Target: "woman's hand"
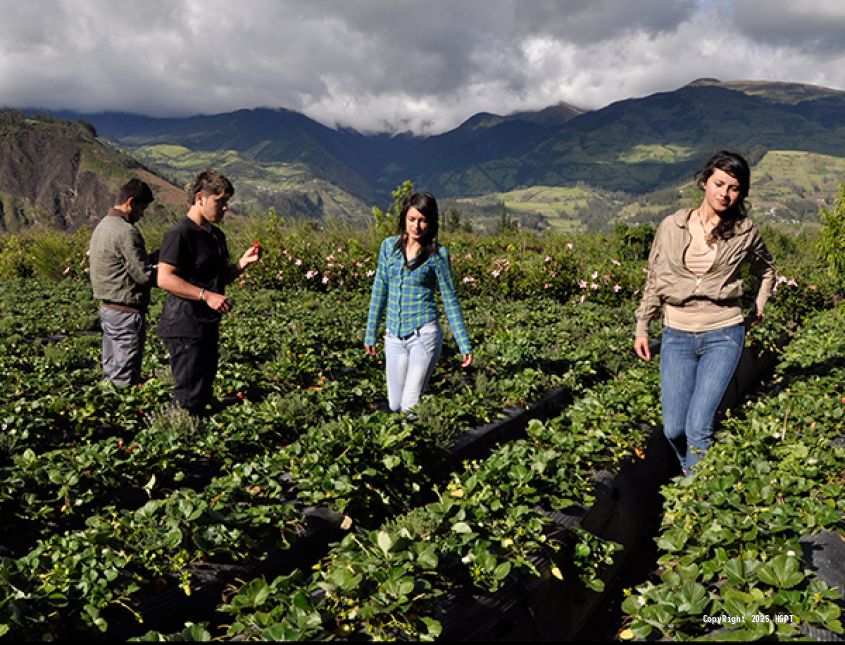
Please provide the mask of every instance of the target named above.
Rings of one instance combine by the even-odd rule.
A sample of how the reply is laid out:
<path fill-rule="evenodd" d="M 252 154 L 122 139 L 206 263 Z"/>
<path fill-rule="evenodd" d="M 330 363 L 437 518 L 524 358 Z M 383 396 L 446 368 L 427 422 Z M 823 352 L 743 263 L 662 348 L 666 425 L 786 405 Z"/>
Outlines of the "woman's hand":
<path fill-rule="evenodd" d="M 462 364 L 461 363 L 462 368 L 465 368 L 470 366 L 473 362 L 474 358 L 472 353 L 468 353 L 463 355 Z"/>
<path fill-rule="evenodd" d="M 651 355 L 649 345 L 649 341 L 647 336 L 637 336 L 634 341 L 633 348 L 637 356 L 644 361 L 651 361 Z"/>
<path fill-rule="evenodd" d="M 364 347 L 367 354 L 374 357 L 377 356 L 377 346 L 373 345 L 364 344 Z"/>
<path fill-rule="evenodd" d="M 751 311 L 744 319 L 744 327 L 746 332 L 750 330 L 753 326 L 762 321 L 763 317 L 763 313 L 759 313 Z"/>

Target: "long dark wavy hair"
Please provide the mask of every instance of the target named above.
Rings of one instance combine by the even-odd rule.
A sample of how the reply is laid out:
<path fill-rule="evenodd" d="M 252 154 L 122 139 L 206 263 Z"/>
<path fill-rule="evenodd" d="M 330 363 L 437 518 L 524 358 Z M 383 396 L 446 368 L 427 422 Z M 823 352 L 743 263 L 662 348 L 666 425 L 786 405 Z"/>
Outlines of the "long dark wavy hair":
<path fill-rule="evenodd" d="M 399 215 L 397 229 L 399 236 L 395 247 L 404 254 L 405 245 L 407 240 L 406 225 L 407 214 L 410 208 L 416 208 L 426 219 L 428 226 L 422 239 L 422 247 L 415 258 L 405 258 L 406 265 L 410 270 L 420 266 L 436 251 L 439 226 L 439 212 L 437 202 L 433 195 L 427 192 L 419 192 L 408 196 L 403 202 L 401 211 Z"/>
<path fill-rule="evenodd" d="M 750 189 L 750 167 L 746 160 L 739 153 L 723 150 L 713 155 L 707 162 L 704 167 L 695 174 L 697 185 L 703 192 L 707 181 L 718 168 L 735 178 L 740 183 L 740 195 L 737 201 L 732 207 L 721 214 L 719 222 L 714 228 L 710 235 L 709 241 L 726 240 L 734 236 L 737 223 L 747 217 L 748 206 L 745 201 Z"/>

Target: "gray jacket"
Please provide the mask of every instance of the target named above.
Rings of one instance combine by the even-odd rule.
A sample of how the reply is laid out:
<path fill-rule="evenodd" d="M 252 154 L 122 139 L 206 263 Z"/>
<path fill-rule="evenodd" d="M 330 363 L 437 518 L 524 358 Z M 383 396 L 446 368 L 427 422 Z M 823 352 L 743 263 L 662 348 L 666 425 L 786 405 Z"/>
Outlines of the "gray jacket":
<path fill-rule="evenodd" d="M 755 311 L 761 314 L 774 288 L 776 273 L 772 258 L 764 243 L 759 231 L 747 217 L 738 223 L 733 238 L 719 241 L 716 257 L 710 269 L 700 278 L 687 269 L 684 259 L 685 252 L 691 242 L 688 221 L 692 209 L 682 209 L 663 219 L 657 231 L 648 260 L 648 277 L 641 301 L 635 315 L 637 321 L 636 336 L 646 336 L 649 322 L 656 317 L 664 303 L 678 306 L 693 298 L 704 298 L 721 303 L 739 302 L 743 294 L 742 267 L 748 263 L 751 274 L 759 279 L 759 287 L 755 299 Z"/>
<path fill-rule="evenodd" d="M 149 303 L 151 287 L 153 283 L 153 269 L 150 263 L 143 238 L 134 225 L 128 222 L 120 211 L 113 209 L 96 226 L 91 239 L 89 249 L 90 277 L 94 298 L 107 302 L 138 307 L 145 309 Z"/>

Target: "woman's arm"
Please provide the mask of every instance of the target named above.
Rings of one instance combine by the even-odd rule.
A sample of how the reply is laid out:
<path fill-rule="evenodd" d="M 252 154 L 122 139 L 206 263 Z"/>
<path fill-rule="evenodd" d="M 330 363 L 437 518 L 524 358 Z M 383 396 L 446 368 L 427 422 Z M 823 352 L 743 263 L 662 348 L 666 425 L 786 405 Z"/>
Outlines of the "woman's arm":
<path fill-rule="evenodd" d="M 389 290 L 387 265 L 389 260 L 388 255 L 388 240 L 384 240 L 381 246 L 371 294 L 364 343 L 367 354 L 376 355 L 376 336 L 386 308 Z"/>
<path fill-rule="evenodd" d="M 635 313 L 636 323 L 635 336 L 633 348 L 638 357 L 647 361 L 651 360 L 651 356 L 648 338 L 648 329 L 650 321 L 658 314 L 662 303 L 656 292 L 655 268 L 662 253 L 662 231 L 665 224 L 661 223 L 657 230 L 651 248 L 646 269 L 647 273 L 646 281 L 638 308 Z"/>
<path fill-rule="evenodd" d="M 447 319 L 454 335 L 459 348 L 464 358 L 463 365 L 466 366 L 472 363 L 472 345 L 467 332 L 455 289 L 451 271 L 450 258 L 446 247 L 439 247 L 434 265 L 435 272 L 446 312 Z"/>
<path fill-rule="evenodd" d="M 757 278 L 759 284 L 755 300 L 753 314 L 758 318 L 762 317 L 765 306 L 773 291 L 776 278 L 776 270 L 771 253 L 768 250 L 758 229 L 755 228 L 753 241 L 749 249 L 749 272 Z"/>

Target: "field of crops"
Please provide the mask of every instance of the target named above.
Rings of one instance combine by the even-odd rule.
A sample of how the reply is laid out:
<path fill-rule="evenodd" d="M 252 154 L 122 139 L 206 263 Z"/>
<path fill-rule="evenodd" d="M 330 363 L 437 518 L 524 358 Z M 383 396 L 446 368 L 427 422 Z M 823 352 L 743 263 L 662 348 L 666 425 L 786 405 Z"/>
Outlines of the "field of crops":
<path fill-rule="evenodd" d="M 26 264 L 35 242 L 4 239 L 0 259 L 0 364 L 0 635 L 18 640 L 95 639 L 431 639 L 454 636 L 453 608 L 469 597 L 495 598 L 518 580 L 550 577 L 551 584 L 600 593 L 606 588 L 608 567 L 625 549 L 573 521 L 562 528 L 556 517 L 582 517 L 596 501 L 598 476 L 648 458 L 646 450 L 660 424 L 658 365 L 638 362 L 630 351 L 633 312 L 643 277 L 643 246 L 626 237 L 550 241 L 537 236 L 447 239 L 478 364 L 464 371 L 449 333 L 428 393 L 410 416 L 387 413 L 382 359 L 368 357 L 361 346 L 378 240 L 283 228 L 272 223 L 244 234 L 261 240 L 267 253 L 261 264 L 230 291 L 236 307 L 223 323 L 217 393 L 230 406 L 201 422 L 169 408 L 171 384 L 165 349 L 150 332 L 141 386 L 120 390 L 101 382 L 97 308 L 85 276 L 84 252 L 74 247 L 54 254 L 67 269 L 48 273 Z M 842 310 L 808 274 L 801 280 L 782 277 L 765 319 L 747 341 L 755 351 L 784 351 L 774 373 L 725 419 L 719 443 L 695 480 L 675 478 L 666 489 L 659 572 L 629 593 L 622 606 L 628 617 L 611 628 L 627 638 L 700 636 L 725 625 L 704 624 L 701 616 L 738 612 L 792 615 L 795 622 L 744 627 L 740 635 L 792 637 L 801 624 L 840 633 L 838 595 L 801 558 L 800 538 L 825 530 L 842 532 L 843 382 Z M 7 275 L 3 253 L 24 259 L 17 277 Z M 156 291 L 150 316 L 153 331 L 164 297 Z"/>

